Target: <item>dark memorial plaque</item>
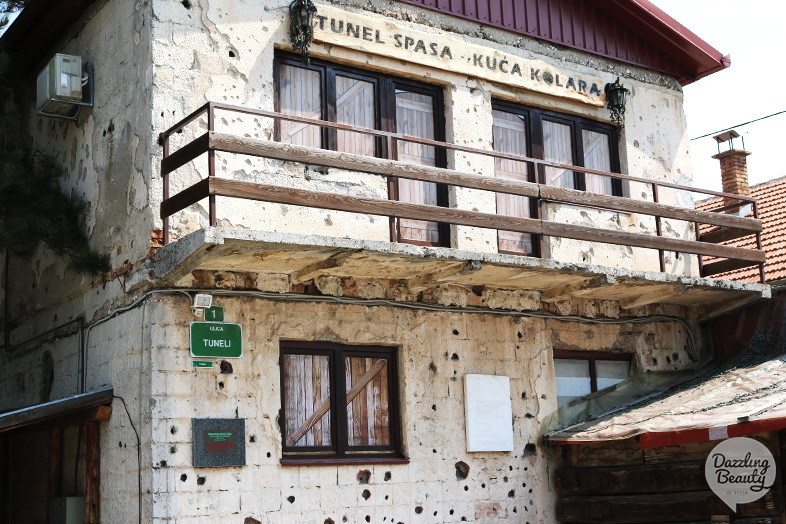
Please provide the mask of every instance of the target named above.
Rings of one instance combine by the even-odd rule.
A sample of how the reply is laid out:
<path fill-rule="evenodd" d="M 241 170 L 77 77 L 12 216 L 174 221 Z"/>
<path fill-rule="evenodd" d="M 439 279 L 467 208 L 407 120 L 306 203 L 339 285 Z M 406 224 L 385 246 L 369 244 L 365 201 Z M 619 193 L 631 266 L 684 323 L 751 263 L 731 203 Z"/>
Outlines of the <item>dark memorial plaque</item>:
<path fill-rule="evenodd" d="M 195 467 L 218 467 L 241 466 L 246 465 L 245 448 L 245 419 L 195 419 L 192 422 L 193 448 L 193 463 Z"/>

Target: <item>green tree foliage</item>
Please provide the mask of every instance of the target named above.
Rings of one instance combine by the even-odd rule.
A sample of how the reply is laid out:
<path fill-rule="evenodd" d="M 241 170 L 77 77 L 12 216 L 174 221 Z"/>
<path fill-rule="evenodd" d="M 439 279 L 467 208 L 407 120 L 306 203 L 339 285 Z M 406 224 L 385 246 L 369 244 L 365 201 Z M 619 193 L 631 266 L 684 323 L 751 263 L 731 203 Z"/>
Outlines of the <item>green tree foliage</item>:
<path fill-rule="evenodd" d="M 19 256 L 30 256 L 42 242 L 48 247 L 68 259 L 72 268 L 90 274 L 96 274 L 108 269 L 108 257 L 91 249 L 83 226 L 86 203 L 75 191 L 63 192 L 58 184 L 58 179 L 64 174 L 62 169 L 51 157 L 15 149 L 0 151 L 0 245 Z"/>
<path fill-rule="evenodd" d="M 74 191 L 64 192 L 58 182 L 65 173 L 53 158 L 33 151 L 25 141 L 22 123 L 15 106 L 14 88 L 9 70 L 10 60 L 8 55 L 0 52 L 0 246 L 21 257 L 30 257 L 41 243 L 68 260 L 70 266 L 77 271 L 89 274 L 97 274 L 109 268 L 109 256 L 92 250 L 83 224 L 88 203 Z M 11 0 L 0 3 L 1 29 L 7 13 L 22 9 L 26 0 Z"/>

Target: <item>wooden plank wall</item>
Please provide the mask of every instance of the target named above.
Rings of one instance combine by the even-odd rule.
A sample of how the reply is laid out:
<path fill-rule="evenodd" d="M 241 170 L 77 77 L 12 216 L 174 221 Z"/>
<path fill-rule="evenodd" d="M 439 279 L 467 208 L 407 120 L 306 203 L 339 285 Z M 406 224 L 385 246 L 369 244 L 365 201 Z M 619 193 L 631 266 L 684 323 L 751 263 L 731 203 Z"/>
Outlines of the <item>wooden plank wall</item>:
<path fill-rule="evenodd" d="M 556 512 L 558 521 L 569 523 L 657 523 L 668 522 L 691 524 L 718 522 L 771 524 L 786 523 L 784 512 L 784 487 L 780 469 L 786 465 L 784 435 L 772 432 L 752 436 L 769 447 L 780 466 L 775 486 L 763 499 L 740 506 L 735 514 L 709 489 L 704 476 L 704 463 L 709 453 L 719 442 L 694 443 L 648 450 L 639 450 L 637 439 L 629 439 L 617 442 L 566 446 L 562 448 L 565 465 L 555 472 L 555 485 L 558 496 Z"/>

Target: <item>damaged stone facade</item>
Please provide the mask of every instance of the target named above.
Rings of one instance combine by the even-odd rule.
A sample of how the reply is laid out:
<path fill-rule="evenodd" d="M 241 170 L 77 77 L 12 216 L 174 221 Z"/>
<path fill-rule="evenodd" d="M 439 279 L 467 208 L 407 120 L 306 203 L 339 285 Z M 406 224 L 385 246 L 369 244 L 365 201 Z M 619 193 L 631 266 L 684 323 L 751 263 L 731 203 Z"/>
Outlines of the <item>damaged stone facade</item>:
<path fill-rule="evenodd" d="M 115 401 L 111 419 L 101 425 L 101 522 L 137 522 L 136 505 L 141 500 L 142 522 L 334 523 L 553 522 L 555 497 L 549 482 L 554 462 L 540 442 L 541 425 L 557 408 L 553 351 L 558 350 L 630 353 L 634 372 L 691 368 L 708 356 L 692 304 L 621 305 L 620 300 L 577 296 L 545 300 L 541 289 L 501 278 L 492 285 L 475 285 L 424 272 L 409 280 L 336 271 L 343 255 L 290 272 L 261 269 L 271 257 L 263 250 L 210 258 L 219 241 L 193 256 L 178 259 L 171 253 L 196 253 L 194 233 L 209 225 L 205 201 L 171 218 L 172 247 L 158 252 L 177 260 L 174 268 L 154 250 L 160 245 L 162 187 L 158 135 L 209 100 L 272 111 L 275 98 L 273 71 L 276 49 L 288 49 L 288 2 L 265 0 L 98 0 L 53 51 L 82 56 L 96 67 L 96 103 L 75 124 L 28 115 L 32 147 L 53 155 L 67 170 L 63 185 L 80 193 L 90 202 L 87 225 L 93 247 L 110 254 L 113 271 L 96 280 L 71 274 L 54 254 L 42 249 L 31 264 L 11 258 L 6 296 L 12 350 L 0 356 L 0 410 L 10 410 L 72 395 L 111 384 L 129 409 Z M 282 466 L 280 341 L 315 341 L 397 348 L 402 449 L 409 464 Z M 681 90 L 672 77 L 395 2 L 341 1 L 331 6 L 399 23 L 418 30 L 549 62 L 611 82 L 619 75 L 632 92 L 619 149 L 622 172 L 650 179 L 686 184 L 691 177 Z M 388 58 L 318 43 L 311 48 L 315 57 L 435 84 L 443 88 L 447 142 L 491 150 L 491 99 L 514 101 L 608 123 L 607 109 Z M 382 242 L 391 240 L 387 218 L 218 198 L 218 228 L 297 235 Z M 377 176 L 232 155 L 217 155 L 218 177 L 387 199 L 387 181 Z M 465 436 L 463 378 L 467 373 L 510 376 L 515 451 L 468 454 Z M 210 369 L 193 368 L 189 350 L 190 296 L 197 291 L 214 294 L 214 303 L 225 308 L 225 320 L 243 325 L 243 358 L 216 362 Z M 247 466 L 203 469 L 193 467 L 191 418 L 245 418 Z M 549 238 L 544 256 L 566 265 L 553 272 L 567 274 L 591 264 L 641 271 L 659 270 L 657 251 Z M 41 462 L 46 442 L 39 430 L 29 428 L 7 438 L 18 460 L 34 465 L 16 487 L 27 495 L 14 522 L 39 522 L 43 519 Z M 654 219 L 631 214 L 548 205 L 543 218 L 632 232 L 655 232 Z M 63 492 L 81 493 L 85 477 L 78 426 L 70 425 L 64 431 Z M 273 139 L 274 126 L 269 119 L 219 112 L 216 130 L 252 138 Z M 450 247 L 468 253 L 496 254 L 496 231 L 452 225 Z M 493 194 L 456 187 L 449 193 L 451 207 L 495 213 Z M 447 159 L 449 168 L 488 175 L 494 170 L 491 158 L 458 152 Z M 171 176 L 171 195 L 207 176 L 207 163 L 199 159 Z M 667 273 L 688 277 L 697 273 L 695 258 L 666 252 Z M 694 239 L 692 224 L 664 219 L 664 236 Z M 205 131 L 204 118 L 173 139 L 173 150 Z M 690 195 L 663 191 L 660 202 L 691 207 Z M 624 195 L 652 201 L 650 186 L 630 183 Z M 500 276 L 520 269 L 501 261 Z M 25 341 L 64 323 L 68 325 L 31 342 Z M 87 352 L 84 377 L 80 365 L 82 344 Z M 139 433 L 141 463 L 137 465 L 135 431 Z M 455 264 L 481 267 L 473 257 Z M 368 258 L 393 258 L 394 254 L 377 252 Z M 673 318 L 646 321 L 656 315 Z"/>
<path fill-rule="evenodd" d="M 275 87 L 271 74 L 276 49 L 288 48 L 288 4 L 204 2 L 186 8 L 173 2 L 153 3 L 154 125 L 165 129 L 208 101 L 269 110 L 274 110 Z M 632 92 L 626 117 L 626 131 L 619 145 L 622 172 L 649 179 L 688 184 L 691 179 L 686 128 L 680 89 L 660 75 L 574 51 L 564 51 L 556 61 L 552 51 L 541 54 L 544 44 L 526 44 L 501 31 L 407 6 L 403 8 L 391 3 L 386 9 L 382 3 L 371 8 L 412 29 L 528 58 L 543 60 L 544 56 L 560 67 L 611 82 L 620 75 Z M 347 65 L 423 81 L 443 87 L 447 142 L 483 149 L 492 148 L 492 99 L 509 100 L 606 122 L 609 110 L 566 99 L 553 97 L 413 63 L 317 42 L 311 47 L 312 56 Z M 303 234 L 303 223 L 309 223 L 308 234 L 387 241 L 391 233 L 386 218 L 218 197 L 218 226 Z M 299 164 L 217 154 L 217 175 L 244 181 L 386 199 L 389 191 L 383 177 L 310 167 Z M 567 262 L 583 262 L 646 270 L 659 269 L 657 252 L 620 246 L 597 246 L 572 240 L 548 239 L 543 256 Z M 628 213 L 618 213 L 552 204 L 545 207 L 545 219 L 624 231 L 655 234 L 655 219 Z M 273 139 L 274 126 L 271 120 L 219 110 L 215 130 L 251 138 Z M 496 231 L 461 226 L 451 226 L 451 247 L 483 252 L 496 252 Z M 496 213 L 494 194 L 462 187 L 448 190 L 451 207 Z M 208 224 L 204 202 L 172 217 L 172 234 L 178 238 Z M 457 152 L 448 155 L 448 168 L 490 176 L 493 172 L 493 158 Z M 207 176 L 207 161 L 197 162 L 172 174 L 172 194 Z M 695 275 L 698 269 L 694 257 L 666 253 L 668 272 Z M 693 239 L 692 224 L 664 219 L 663 236 Z M 206 131 L 207 121 L 203 119 L 172 140 L 173 150 Z M 652 201 L 651 186 L 632 182 L 624 187 L 625 196 Z M 659 198 L 664 203 L 692 207 L 691 195 L 667 190 Z M 367 6 L 349 4 L 346 9 L 368 15 Z"/>
<path fill-rule="evenodd" d="M 542 422 L 557 408 L 552 353 L 553 349 L 610 349 L 631 354 L 638 371 L 679 368 L 693 359 L 687 352 L 685 331 L 677 322 L 595 325 L 532 317 L 528 313 L 543 312 L 537 299 L 519 303 L 519 307 L 488 301 L 490 309 L 481 313 L 462 312 L 460 308 L 445 305 L 442 312 L 387 305 L 370 306 L 313 302 L 294 303 L 257 297 L 250 290 L 238 290 L 214 298 L 225 310 L 226 320 L 244 325 L 244 358 L 216 362 L 216 371 L 189 368 L 188 342 L 189 300 L 176 296 L 160 297 L 150 311 L 151 323 L 152 400 L 153 518 L 209 518 L 229 521 L 249 516 L 261 522 L 457 522 L 462 521 L 553 522 L 553 493 L 547 480 L 552 459 L 538 442 Z M 411 462 L 405 465 L 280 466 L 282 436 L 277 421 L 281 405 L 279 347 L 281 340 L 383 345 L 397 347 L 404 452 Z M 510 376 L 515 450 L 511 453 L 467 453 L 464 429 L 464 398 L 462 376 L 468 373 Z M 191 464 L 190 418 L 207 415 L 217 418 L 246 418 L 246 468 L 196 469 Z M 558 306 L 569 313 L 594 312 L 600 319 L 620 316 L 616 304 L 569 300 Z M 363 286 L 348 284 L 333 288 L 336 295 L 353 298 Z M 680 308 L 653 307 L 648 313 L 680 313 Z M 226 281 L 228 276 L 216 273 L 211 279 Z M 254 277 L 245 275 L 236 281 L 247 281 Z M 435 298 L 448 291 L 434 290 Z M 422 305 L 439 303 L 437 297 Z M 204 273 L 194 278 L 205 283 Z"/>

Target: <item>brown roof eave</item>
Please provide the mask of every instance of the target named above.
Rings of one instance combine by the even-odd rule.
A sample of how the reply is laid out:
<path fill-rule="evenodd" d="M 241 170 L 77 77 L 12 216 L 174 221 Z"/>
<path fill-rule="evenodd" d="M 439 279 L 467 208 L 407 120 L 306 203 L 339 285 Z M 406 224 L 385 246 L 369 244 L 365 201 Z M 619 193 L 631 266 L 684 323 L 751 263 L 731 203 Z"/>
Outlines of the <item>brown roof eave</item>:
<path fill-rule="evenodd" d="M 79 394 L 69 397 L 32 406 L 5 413 L 0 414 L 0 433 L 44 422 L 49 420 L 61 418 L 102 406 L 110 406 L 114 397 L 112 386 L 87 393 Z"/>
<path fill-rule="evenodd" d="M 30 0 L 26 6 L 7 30 L 0 38 L 0 50 L 10 53 L 12 60 L 12 68 L 20 72 L 35 66 L 40 62 L 49 58 L 47 54 L 57 52 L 52 49 L 55 44 L 66 36 L 68 28 L 78 20 L 95 0 L 74 0 L 62 1 Z"/>
<path fill-rule="evenodd" d="M 643 37 L 658 45 L 669 56 L 682 66 L 675 76 L 682 86 L 687 85 L 709 75 L 729 67 L 731 63 L 730 56 L 723 54 L 648 0 L 593 0 L 598 6 L 637 30 Z"/>

